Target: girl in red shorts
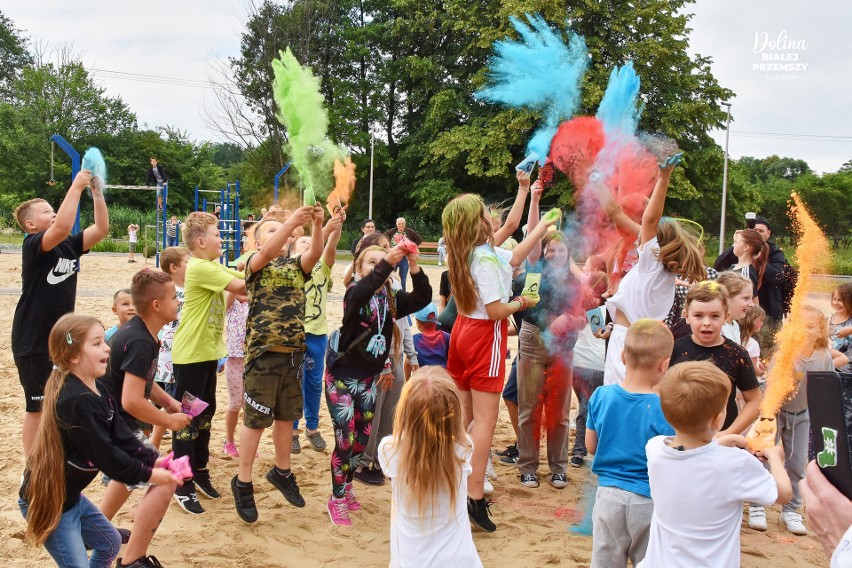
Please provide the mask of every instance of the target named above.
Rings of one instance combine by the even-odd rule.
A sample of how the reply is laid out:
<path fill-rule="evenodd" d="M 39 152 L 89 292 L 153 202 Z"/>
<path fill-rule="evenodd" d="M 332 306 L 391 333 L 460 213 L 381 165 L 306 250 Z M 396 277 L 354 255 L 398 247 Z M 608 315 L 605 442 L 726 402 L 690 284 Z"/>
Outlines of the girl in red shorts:
<path fill-rule="evenodd" d="M 447 369 L 455 380 L 461 392 L 465 422 L 474 444 L 471 475 L 468 479 L 468 510 L 471 520 L 482 529 L 490 532 L 497 528 L 489 518 L 488 506 L 483 494 L 485 470 L 498 413 L 500 394 L 504 384 L 507 343 L 507 318 L 512 314 L 537 302 L 537 298 L 510 298 L 513 267 L 519 266 L 555 220 L 539 223 L 521 243 L 511 251 L 495 248 L 490 218 L 480 196 L 464 193 L 452 200 L 445 208 L 442 215 L 443 233 L 447 244 L 450 272 L 450 281 L 459 314 L 452 331 Z M 518 179 L 522 184 L 519 193 L 528 191 L 529 177 L 521 172 Z"/>

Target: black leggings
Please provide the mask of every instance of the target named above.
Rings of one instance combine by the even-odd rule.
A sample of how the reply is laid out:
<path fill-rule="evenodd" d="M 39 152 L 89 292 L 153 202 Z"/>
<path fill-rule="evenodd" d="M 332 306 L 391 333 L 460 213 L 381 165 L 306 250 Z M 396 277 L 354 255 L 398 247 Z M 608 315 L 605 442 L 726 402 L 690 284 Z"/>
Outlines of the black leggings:
<path fill-rule="evenodd" d="M 174 398 L 180 401 L 186 391 L 209 404 L 202 413 L 193 419 L 187 427 L 174 433 L 172 444 L 175 458 L 189 456 L 191 466 L 194 474 L 198 471 L 206 469 L 209 459 L 209 447 L 212 419 L 216 410 L 217 360 L 194 363 L 173 365 L 174 372 L 175 386 Z"/>

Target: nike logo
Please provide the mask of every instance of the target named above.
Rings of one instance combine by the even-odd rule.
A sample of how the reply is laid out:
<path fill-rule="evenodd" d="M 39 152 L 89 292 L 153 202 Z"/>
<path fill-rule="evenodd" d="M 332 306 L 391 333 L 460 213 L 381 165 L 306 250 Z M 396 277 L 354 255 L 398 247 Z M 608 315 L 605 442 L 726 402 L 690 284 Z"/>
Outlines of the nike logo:
<path fill-rule="evenodd" d="M 70 259 L 60 258 L 57 263 L 57 264 L 48 274 L 46 279 L 48 284 L 53 285 L 59 284 L 73 275 L 74 275 L 76 268 L 76 259 Z"/>

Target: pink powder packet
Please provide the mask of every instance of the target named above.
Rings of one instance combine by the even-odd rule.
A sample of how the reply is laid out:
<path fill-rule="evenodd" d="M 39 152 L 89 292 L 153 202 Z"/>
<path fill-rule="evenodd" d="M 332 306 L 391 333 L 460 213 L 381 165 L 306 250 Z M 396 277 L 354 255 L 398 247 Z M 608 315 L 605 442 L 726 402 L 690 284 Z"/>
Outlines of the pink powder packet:
<path fill-rule="evenodd" d="M 181 411 L 189 416 L 194 418 L 204 411 L 209 405 L 207 403 L 193 395 L 187 391 L 185 391 L 181 403 Z"/>

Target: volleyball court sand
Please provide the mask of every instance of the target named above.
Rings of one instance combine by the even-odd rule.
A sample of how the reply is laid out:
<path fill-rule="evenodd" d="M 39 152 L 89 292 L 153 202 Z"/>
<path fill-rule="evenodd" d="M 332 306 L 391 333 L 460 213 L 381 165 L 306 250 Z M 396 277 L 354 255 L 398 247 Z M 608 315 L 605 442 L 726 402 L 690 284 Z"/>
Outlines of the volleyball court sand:
<path fill-rule="evenodd" d="M 223 458 L 222 445 L 227 389 L 222 375 L 217 389 L 218 409 L 213 429 L 210 468 L 214 484 L 224 495 L 218 502 L 200 498 L 207 512 L 200 516 L 190 516 L 173 503 L 149 549 L 165 566 L 225 568 L 242 567 L 372 566 L 387 566 L 389 559 L 390 484 L 378 488 L 355 484 L 363 510 L 353 513 L 353 526 L 339 529 L 330 523 L 325 506 L 330 492 L 329 453 L 318 453 L 308 448 L 291 460 L 306 502 L 304 509 L 293 508 L 263 477 L 273 463 L 273 448 L 268 434 L 261 440 L 260 455 L 254 466 L 255 489 L 260 520 L 251 526 L 240 522 L 234 510 L 228 482 L 237 472 L 237 461 Z M 538 489 L 523 488 L 517 481 L 516 470 L 494 462 L 499 478 L 495 483 L 492 511 L 498 530 L 491 534 L 474 531 L 474 540 L 485 567 L 589 566 L 592 538 L 568 532 L 572 522 L 582 517 L 582 495 L 592 482 L 589 467 L 568 470 L 570 485 L 559 491 L 545 482 L 546 462 L 543 458 L 541 472 L 544 481 Z M 23 463 L 20 452 L 20 425 L 24 401 L 10 349 L 10 329 L 20 287 L 20 253 L 4 251 L 0 256 L 0 378 L 0 490 L 0 556 L 3 566 L 20 567 L 53 566 L 50 557 L 41 550 L 30 548 L 22 541 L 24 525 L 16 503 Z M 780 568 L 828 565 L 821 548 L 813 537 L 793 537 L 778 525 L 779 507 L 768 510 L 769 530 L 765 533 L 742 529 L 743 566 Z M 128 287 L 133 273 L 145 264 L 128 264 L 123 256 L 87 255 L 83 260 L 78 286 L 77 311 L 97 316 L 109 327 L 116 321 L 111 311 L 112 294 L 118 289 Z M 334 266 L 335 287 L 329 305 L 330 326 L 338 326 L 342 317 L 341 279 L 344 262 Z M 503 449 L 513 438 L 505 410 L 502 406 L 495 437 L 495 448 Z M 132 498 L 115 519 L 117 526 L 130 528 L 138 495 Z M 330 447 L 334 440 L 324 402 L 321 406 L 320 427 Z M 440 270 L 437 266 L 425 267 L 436 296 Z M 97 504 L 104 490 L 96 481 L 85 492 Z M 510 345 L 516 353 L 516 341 L 511 337 Z"/>

